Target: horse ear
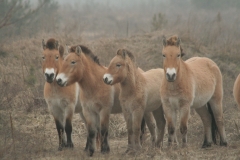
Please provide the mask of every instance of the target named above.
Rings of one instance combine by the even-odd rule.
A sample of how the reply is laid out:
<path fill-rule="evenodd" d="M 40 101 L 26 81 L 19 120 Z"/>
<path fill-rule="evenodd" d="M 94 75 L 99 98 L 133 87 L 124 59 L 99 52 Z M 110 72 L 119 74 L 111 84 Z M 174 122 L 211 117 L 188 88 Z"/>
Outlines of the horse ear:
<path fill-rule="evenodd" d="M 125 49 L 123 49 L 122 52 L 122 56 L 125 60 L 126 54 L 127 54 Z"/>
<path fill-rule="evenodd" d="M 64 52 L 64 48 L 61 44 L 58 49 L 59 51 L 60 56 L 63 57 Z"/>
<path fill-rule="evenodd" d="M 55 41 L 55 47 L 56 49 L 59 48 L 59 44 L 58 41 Z"/>
<path fill-rule="evenodd" d="M 46 49 L 46 45 L 44 39 L 42 39 L 42 47 L 44 51 Z"/>
<path fill-rule="evenodd" d="M 77 46 L 76 49 L 75 53 L 76 53 L 79 57 L 82 52 L 82 50 L 80 46 Z"/>
<path fill-rule="evenodd" d="M 183 51 L 182 47 L 180 45 L 181 56 L 182 58 L 185 54 Z"/>
<path fill-rule="evenodd" d="M 178 36 L 176 43 L 176 46 L 179 47 L 180 45 L 181 40 Z"/>
<path fill-rule="evenodd" d="M 127 52 L 123 49 L 119 49 L 117 52 L 117 55 L 119 55 L 123 58 L 125 59 L 126 53 L 124 52 Z"/>
<path fill-rule="evenodd" d="M 168 46 L 167 45 L 167 41 L 165 36 L 163 34 L 162 38 L 162 42 L 164 47 Z"/>
<path fill-rule="evenodd" d="M 70 46 L 66 44 L 65 43 L 65 47 L 66 49 L 65 48 L 67 55 L 70 51 Z"/>

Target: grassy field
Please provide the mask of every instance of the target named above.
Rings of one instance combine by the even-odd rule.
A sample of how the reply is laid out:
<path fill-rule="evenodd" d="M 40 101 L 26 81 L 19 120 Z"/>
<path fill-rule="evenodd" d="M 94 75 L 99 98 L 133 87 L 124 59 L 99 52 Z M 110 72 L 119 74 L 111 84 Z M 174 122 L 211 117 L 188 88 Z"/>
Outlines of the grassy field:
<path fill-rule="evenodd" d="M 205 45 L 196 38 L 181 33 L 183 48 L 186 54 L 183 58 L 184 60 L 194 56 L 203 56 L 211 58 L 217 63 L 221 70 L 223 75 L 224 98 L 223 103 L 224 116 L 228 147 L 222 147 L 215 145 L 207 149 L 201 149 L 203 138 L 203 125 L 198 115 L 193 110 L 189 121 L 188 140 L 188 148 L 182 148 L 177 146 L 171 150 L 167 150 L 167 131 L 165 135 L 162 149 L 152 148 L 150 144 L 150 135 L 148 131 L 144 138 L 143 149 L 135 155 L 124 155 L 127 145 L 127 139 L 126 126 L 122 114 L 111 116 L 110 123 L 110 130 L 109 139 L 111 150 L 109 154 L 103 155 L 97 150 L 93 157 L 89 158 L 83 150 L 85 146 L 86 138 L 86 129 L 78 114 L 74 116 L 73 127 L 73 136 L 74 148 L 61 151 L 57 151 L 58 145 L 58 138 L 53 118 L 49 113 L 45 102 L 43 98 L 43 87 L 44 81 L 41 66 L 41 38 L 29 38 L 10 41 L 1 46 L 0 59 L 0 120 L 0 159 L 103 159 L 204 159 L 240 159 L 240 135 L 239 131 L 240 123 L 240 112 L 234 101 L 232 94 L 233 83 L 240 70 L 238 62 L 240 56 L 237 52 L 237 47 L 232 42 L 230 47 L 227 45 L 218 46 L 213 44 L 212 47 Z M 161 44 L 161 35 L 168 33 L 165 31 L 155 31 L 157 32 L 145 33 L 136 35 L 126 38 L 100 38 L 94 41 L 53 35 L 42 34 L 38 36 L 47 39 L 53 37 L 59 40 L 61 44 L 69 43 L 70 45 L 81 44 L 88 46 L 100 59 L 101 64 L 107 66 L 116 53 L 117 49 L 121 48 L 125 48 L 131 51 L 135 56 L 139 66 L 145 70 L 162 67 Z M 180 140 L 179 128 L 177 132 Z"/>

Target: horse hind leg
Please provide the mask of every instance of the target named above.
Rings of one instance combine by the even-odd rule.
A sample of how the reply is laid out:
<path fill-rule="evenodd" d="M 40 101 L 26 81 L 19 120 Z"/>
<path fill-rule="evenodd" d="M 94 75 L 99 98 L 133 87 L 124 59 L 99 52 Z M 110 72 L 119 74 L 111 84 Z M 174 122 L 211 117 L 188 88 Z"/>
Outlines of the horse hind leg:
<path fill-rule="evenodd" d="M 164 117 L 164 113 L 162 107 L 162 106 L 160 107 L 154 111 L 152 112 L 156 121 L 157 129 L 157 139 L 155 143 L 155 146 L 159 148 L 162 147 L 163 141 L 165 130 L 166 121 Z"/>
<path fill-rule="evenodd" d="M 204 128 L 204 141 L 202 147 L 203 148 L 211 147 L 212 139 L 212 133 L 215 133 L 211 131 L 212 121 L 211 115 L 210 114 L 205 104 L 204 106 L 199 108 L 195 109 L 196 111 L 199 115 L 202 121 Z"/>
<path fill-rule="evenodd" d="M 151 136 L 152 145 L 154 145 L 156 140 L 156 134 L 155 130 L 156 126 L 154 121 L 155 121 L 154 117 L 152 112 L 148 112 L 144 114 L 144 118 L 143 121 L 145 121 L 147 125 L 150 132 Z M 143 126 L 141 125 L 142 136 L 144 133 L 145 125 Z M 142 140 L 141 136 L 142 137 L 141 135 L 140 140 Z"/>
<path fill-rule="evenodd" d="M 208 104 L 209 112 L 211 114 L 215 121 L 216 125 L 216 127 L 220 135 L 220 145 L 223 146 L 227 146 L 226 136 L 223 117 L 222 105 L 220 101 L 216 101 L 216 99 L 211 99 Z"/>

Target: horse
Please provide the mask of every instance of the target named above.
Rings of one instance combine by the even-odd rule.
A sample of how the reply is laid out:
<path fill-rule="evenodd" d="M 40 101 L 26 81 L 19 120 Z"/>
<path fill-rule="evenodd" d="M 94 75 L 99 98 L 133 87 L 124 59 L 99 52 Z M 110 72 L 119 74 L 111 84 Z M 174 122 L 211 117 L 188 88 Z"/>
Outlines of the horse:
<path fill-rule="evenodd" d="M 234 99 L 240 109 L 240 74 L 239 74 L 234 83 L 233 89 L 233 93 Z"/>
<path fill-rule="evenodd" d="M 157 147 L 160 147 L 160 143 L 163 142 L 164 131 L 165 127 L 165 120 L 162 107 L 161 106 L 161 102 L 159 89 L 161 85 L 164 75 L 163 69 L 152 69 L 148 71 L 141 73 L 138 68 L 133 54 L 129 51 L 125 49 L 119 49 L 115 57 L 111 61 L 103 77 L 103 80 L 106 84 L 111 85 L 120 84 L 120 93 L 119 97 L 123 110 L 124 117 L 127 125 L 128 137 L 128 146 L 126 152 L 133 151 L 133 152 L 141 150 L 141 146 L 139 138 L 140 132 L 141 120 L 145 112 L 153 112 L 154 117 L 156 121 L 158 134 L 156 144 Z"/>
<path fill-rule="evenodd" d="M 110 152 L 110 148 L 108 142 L 108 135 L 109 119 L 110 113 L 116 114 L 117 113 L 121 113 L 122 109 L 119 100 L 119 85 L 109 86 L 105 85 L 103 81 L 102 82 L 102 77 L 107 68 L 101 65 L 97 56 L 93 54 L 91 50 L 86 47 L 82 45 L 77 45 L 69 48 L 69 53 L 64 59 L 62 65 L 58 74 L 56 78 L 58 85 L 65 87 L 77 82 L 79 84 L 81 92 L 80 100 L 82 107 L 83 114 L 85 118 L 87 130 L 88 130 L 87 144 L 84 150 L 88 152 L 89 156 L 92 156 L 95 150 L 95 143 L 94 138 L 96 137 L 96 133 L 100 132 L 101 153 L 106 153 Z M 151 122 L 151 114 L 145 114 L 144 118 L 152 135 L 154 140 L 155 129 L 154 122 Z"/>
<path fill-rule="evenodd" d="M 42 57 L 42 68 L 44 76 L 46 81 L 44 87 L 44 97 L 47 104 L 50 112 L 54 118 L 58 134 L 59 140 L 59 145 L 58 150 L 61 151 L 65 147 L 73 148 L 74 147 L 71 136 L 72 132 L 72 119 L 74 113 L 79 113 L 82 119 L 84 120 L 82 113 L 82 108 L 79 100 L 80 92 L 80 88 L 78 84 L 74 83 L 64 88 L 60 87 L 57 83 L 55 78 L 59 71 L 59 67 L 60 67 L 63 60 L 64 49 L 63 46 L 59 45 L 57 40 L 50 38 L 46 43 L 42 40 L 42 46 L 43 50 Z M 67 135 L 67 140 L 65 139 Z"/>
<path fill-rule="evenodd" d="M 204 126 L 204 140 L 202 148 L 210 147 L 213 141 L 216 145 L 216 133 L 220 133 L 220 146 L 227 146 L 226 135 L 224 126 L 222 102 L 223 96 L 222 74 L 216 63 L 210 59 L 205 57 L 194 57 L 184 61 L 181 58 L 184 54 L 180 44 L 180 38 L 177 36 L 172 36 L 167 39 L 163 35 L 163 47 L 162 52 L 164 73 L 164 79 L 160 88 L 160 93 L 164 112 L 168 128 L 168 143 L 169 147 L 172 145 L 176 131 L 175 132 L 176 127 L 177 115 L 176 110 L 179 109 L 180 115 L 180 131 L 182 135 L 182 146 L 187 147 L 187 135 L 188 123 L 190 107 L 192 107 L 200 116 Z"/>

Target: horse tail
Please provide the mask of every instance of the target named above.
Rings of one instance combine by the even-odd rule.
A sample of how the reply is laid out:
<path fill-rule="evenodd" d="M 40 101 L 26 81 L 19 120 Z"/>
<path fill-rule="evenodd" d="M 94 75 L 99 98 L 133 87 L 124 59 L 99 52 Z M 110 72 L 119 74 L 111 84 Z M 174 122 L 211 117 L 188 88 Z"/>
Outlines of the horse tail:
<path fill-rule="evenodd" d="M 216 144 L 217 144 L 216 138 L 218 134 L 218 130 L 214 115 L 210 105 L 210 103 L 207 103 L 208 110 L 211 116 L 212 120 L 211 128 L 212 132 L 212 139 L 215 145 Z"/>
<path fill-rule="evenodd" d="M 143 136 L 145 132 L 145 130 L 146 122 L 144 118 L 142 119 L 141 128 L 140 140 L 142 143 L 143 139 Z"/>

